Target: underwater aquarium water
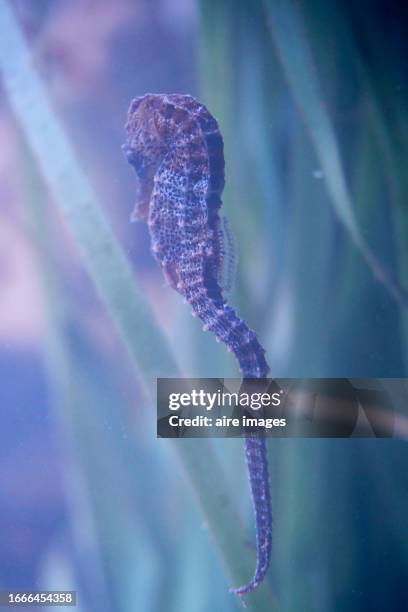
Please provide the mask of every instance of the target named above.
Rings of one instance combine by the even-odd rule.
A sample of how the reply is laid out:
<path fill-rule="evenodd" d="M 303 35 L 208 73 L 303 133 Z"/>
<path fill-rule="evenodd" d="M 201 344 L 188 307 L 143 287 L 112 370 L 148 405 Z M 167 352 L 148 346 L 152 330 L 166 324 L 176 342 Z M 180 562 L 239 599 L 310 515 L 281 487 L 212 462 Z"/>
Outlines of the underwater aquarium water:
<path fill-rule="evenodd" d="M 230 342 L 233 354 L 202 329 L 203 312 L 178 283 L 181 267 L 167 269 L 167 285 L 151 247 L 151 226 L 129 221 L 142 187 L 122 152 L 129 101 L 150 94 L 179 94 L 199 100 L 216 120 L 224 142 L 225 188 L 216 190 L 230 229 L 225 234 L 226 259 L 235 260 L 235 279 L 227 300 L 260 341 L 273 378 L 376 378 L 389 390 L 388 379 L 408 377 L 408 211 L 408 78 L 408 10 L 404 3 L 383 1 L 205 0 L 37 0 L 4 0 L 0 4 L 0 514 L 0 592 L 76 591 L 76 607 L 58 606 L 83 612 L 176 612 L 238 611 L 327 612 L 407 609 L 408 540 L 407 413 L 404 396 L 396 424 L 400 439 L 275 438 L 264 441 L 268 457 L 273 529 L 270 567 L 256 589 L 239 597 L 229 590 L 252 580 L 257 556 L 254 512 L 242 439 L 161 439 L 156 436 L 156 381 L 158 377 L 239 377 L 240 346 Z M 213 298 L 218 285 L 206 275 L 206 289 Z M 248 360 L 262 371 L 258 348 Z M 213 315 L 223 334 L 225 314 Z M 37 602 L 20 609 L 43 610 Z M 202 168 L 194 193 L 199 197 Z"/>

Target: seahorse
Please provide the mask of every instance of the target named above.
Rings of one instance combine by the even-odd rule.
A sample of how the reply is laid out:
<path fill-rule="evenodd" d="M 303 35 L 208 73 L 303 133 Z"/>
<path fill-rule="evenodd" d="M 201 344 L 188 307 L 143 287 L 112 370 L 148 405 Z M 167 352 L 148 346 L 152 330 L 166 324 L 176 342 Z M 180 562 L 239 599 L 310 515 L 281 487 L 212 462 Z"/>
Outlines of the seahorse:
<path fill-rule="evenodd" d="M 204 105 L 190 95 L 174 94 L 147 94 L 132 100 L 125 125 L 127 137 L 122 149 L 138 177 L 138 195 L 131 219 L 147 221 L 151 240 L 151 248 L 169 284 L 182 295 L 191 306 L 193 315 L 201 319 L 205 331 L 209 330 L 235 354 L 244 379 L 266 378 L 269 368 L 265 358 L 265 351 L 254 333 L 227 302 L 219 281 L 225 250 L 219 212 L 225 179 L 223 141 L 217 122 Z M 253 578 L 246 585 L 230 590 L 240 596 L 251 592 L 263 581 L 270 562 L 272 537 L 272 521 L 268 469 L 265 438 L 247 436 L 243 439 L 255 517 L 257 548 L 257 562 Z"/>

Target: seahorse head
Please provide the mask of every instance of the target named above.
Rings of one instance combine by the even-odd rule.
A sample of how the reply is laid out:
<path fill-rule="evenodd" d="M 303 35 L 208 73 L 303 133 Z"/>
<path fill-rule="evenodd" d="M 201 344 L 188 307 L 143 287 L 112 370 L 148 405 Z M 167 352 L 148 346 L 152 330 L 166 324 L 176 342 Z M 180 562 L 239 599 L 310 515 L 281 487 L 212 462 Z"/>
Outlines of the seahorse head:
<path fill-rule="evenodd" d="M 143 219 L 147 217 L 149 203 L 153 185 L 154 176 L 168 148 L 169 144 L 163 124 L 160 111 L 162 104 L 161 95 L 148 94 L 141 97 L 135 98 L 131 103 L 128 113 L 126 127 L 127 139 L 122 148 L 127 159 L 134 169 L 138 178 L 138 190 L 137 199 L 131 219 L 136 220 Z"/>

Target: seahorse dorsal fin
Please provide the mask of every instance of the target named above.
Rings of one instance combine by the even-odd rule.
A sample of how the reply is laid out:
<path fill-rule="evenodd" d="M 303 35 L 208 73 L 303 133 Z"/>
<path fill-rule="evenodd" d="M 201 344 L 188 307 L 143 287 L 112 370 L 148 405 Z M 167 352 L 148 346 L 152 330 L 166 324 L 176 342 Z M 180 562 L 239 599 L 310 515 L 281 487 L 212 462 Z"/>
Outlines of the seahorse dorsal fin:
<path fill-rule="evenodd" d="M 230 293 L 234 285 L 236 275 L 237 263 L 237 259 L 236 240 L 230 225 L 226 217 L 221 216 L 220 231 L 220 239 L 222 247 L 221 251 L 222 251 L 221 263 L 219 273 L 219 282 L 222 288 L 228 293 Z"/>

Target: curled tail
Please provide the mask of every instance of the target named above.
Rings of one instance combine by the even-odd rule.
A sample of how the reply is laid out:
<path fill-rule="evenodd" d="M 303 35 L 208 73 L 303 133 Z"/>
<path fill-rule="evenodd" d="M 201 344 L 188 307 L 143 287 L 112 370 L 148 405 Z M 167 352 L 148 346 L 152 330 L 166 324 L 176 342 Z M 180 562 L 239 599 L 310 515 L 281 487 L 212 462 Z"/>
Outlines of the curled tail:
<path fill-rule="evenodd" d="M 237 588 L 230 589 L 230 591 L 240 596 L 247 594 L 256 589 L 265 577 L 270 562 L 272 542 L 272 518 L 269 488 L 269 480 L 268 467 L 265 438 L 259 437 L 248 437 L 244 438 L 246 460 L 247 464 L 255 516 L 257 549 L 257 562 L 255 572 L 253 577 L 248 584 Z"/>
<path fill-rule="evenodd" d="M 225 301 L 220 292 L 218 296 L 209 297 L 205 288 L 200 281 L 200 276 L 191 264 L 191 258 L 179 271 L 186 299 L 191 304 L 193 313 L 201 319 L 204 325 L 202 329 L 212 331 L 215 335 L 217 340 L 225 343 L 228 349 L 234 353 L 239 363 L 243 378 L 266 378 L 270 369 L 265 358 L 265 351 L 257 339 L 256 335 Z M 246 459 L 252 496 L 255 517 L 257 548 L 257 562 L 254 575 L 250 582 L 243 586 L 230 590 L 240 596 L 254 591 L 265 576 L 270 562 L 272 538 L 272 518 L 269 485 L 268 465 L 265 439 L 261 437 L 252 437 L 248 436 L 244 439 Z"/>

